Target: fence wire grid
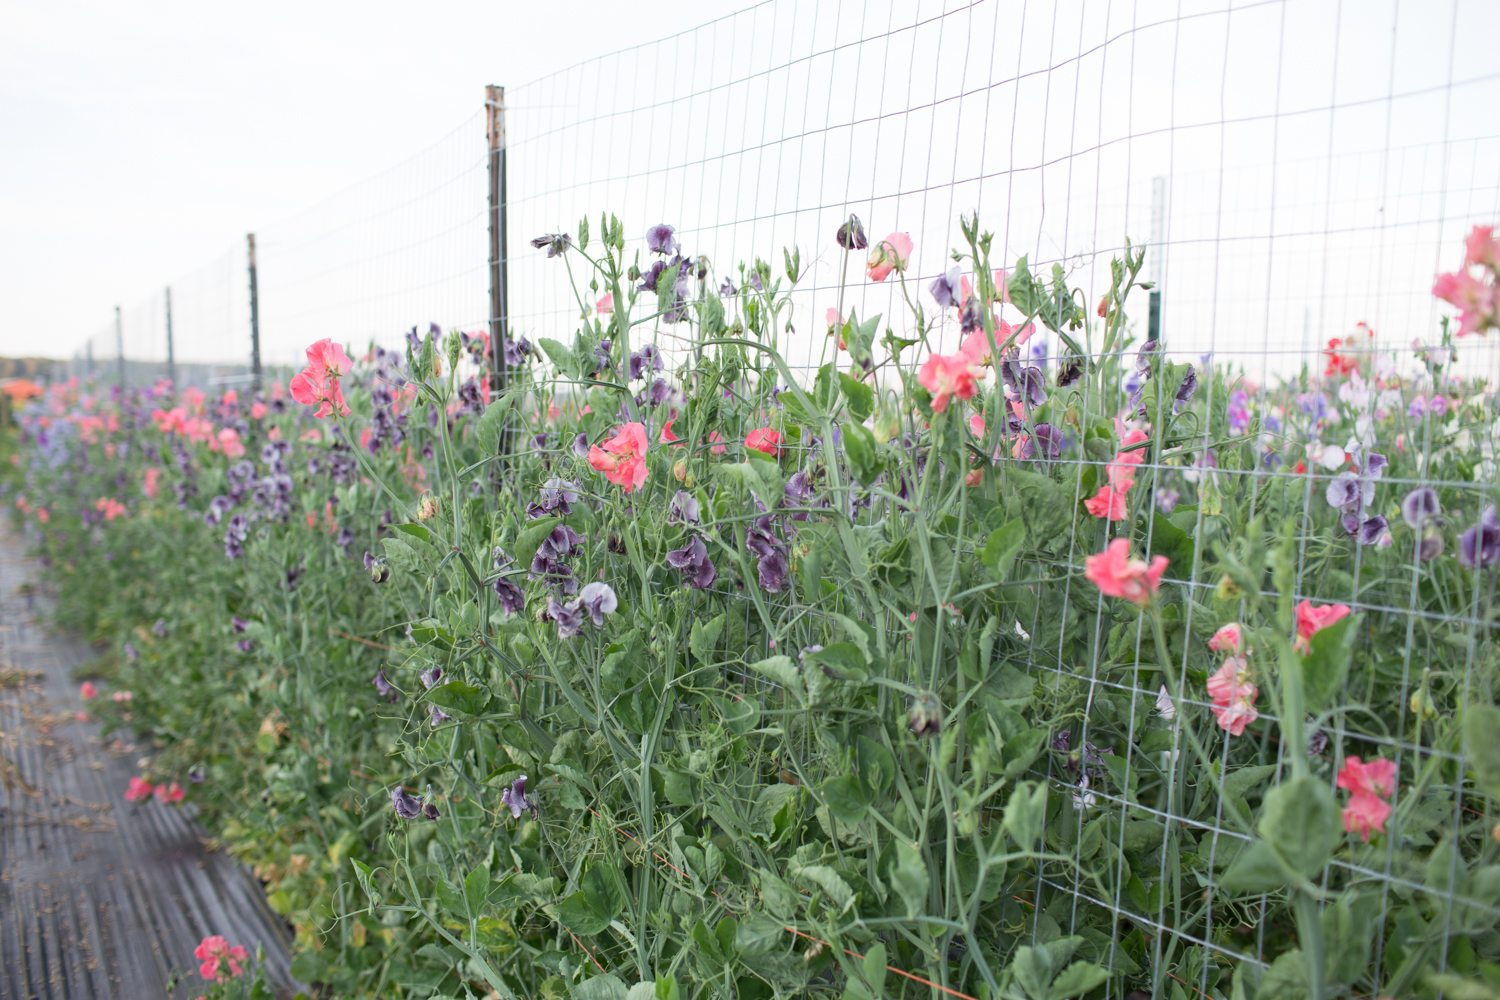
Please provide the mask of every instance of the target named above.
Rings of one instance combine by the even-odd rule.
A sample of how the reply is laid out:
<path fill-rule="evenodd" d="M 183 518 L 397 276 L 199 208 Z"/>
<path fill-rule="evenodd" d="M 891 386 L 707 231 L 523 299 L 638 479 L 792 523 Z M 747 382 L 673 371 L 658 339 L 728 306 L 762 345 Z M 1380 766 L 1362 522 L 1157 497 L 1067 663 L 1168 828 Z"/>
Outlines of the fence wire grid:
<path fill-rule="evenodd" d="M 1470 225 L 1500 219 L 1500 71 L 1494 59 L 1500 7 L 1482 0 L 1333 2 L 1286 0 L 1128 2 L 766 0 L 708 24 L 570 66 L 506 92 L 508 279 L 510 332 L 570 342 L 580 309 L 560 268 L 526 240 L 614 212 L 642 248 L 649 224 L 672 223 L 686 253 L 707 256 L 720 279 L 759 254 L 779 270 L 782 247 L 799 247 L 807 273 L 796 289 L 787 361 L 805 373 L 829 358 L 823 313 L 839 299 L 862 315 L 900 313 L 901 289 L 852 280 L 833 232 L 853 212 L 876 238 L 904 230 L 916 245 L 906 285 L 915 292 L 947 270 L 963 212 L 995 234 L 994 262 L 1061 263 L 1093 303 L 1108 288 L 1110 259 L 1138 245 L 1161 295 L 1159 334 L 1170 357 L 1230 364 L 1261 385 L 1322 367 L 1324 344 L 1368 324 L 1375 354 L 1409 359 L 1412 340 L 1432 341 L 1444 311 L 1431 295 L 1432 276 L 1455 265 Z M 477 108 L 428 148 L 290 218 L 257 229 L 261 361 L 267 370 L 299 364 L 304 345 L 322 337 L 396 347 L 411 327 L 480 330 L 490 322 L 486 121 Z M 1266 965 L 1261 934 L 1225 934 L 1227 921 L 1255 927 L 1258 914 L 1206 907 L 1203 919 L 1177 924 L 1168 899 L 1132 899 L 1122 872 L 1086 885 L 1067 863 L 1038 864 L 1036 893 L 1066 895 L 1076 924 L 1091 910 L 1152 936 L 1158 957 L 1191 945 L 1207 957 L 1196 968 L 1161 966 L 1176 986 L 1207 997 L 1212 963 Z M 170 287 L 178 381 L 237 383 L 250 373 L 246 251 L 241 244 Z M 1476 609 L 1448 616 L 1419 607 L 1414 561 L 1411 581 L 1368 581 L 1356 566 L 1348 592 L 1295 594 L 1409 621 L 1400 692 L 1404 704 L 1427 663 L 1454 656 L 1436 637 L 1439 624 L 1466 639 L 1465 685 L 1487 620 Z M 79 347 L 74 370 L 146 384 L 165 372 L 165 293 L 157 292 Z M 1222 820 L 1210 825 L 1132 800 L 1129 774 L 1161 763 L 1129 752 L 1119 787 L 1079 790 L 1074 776 L 1048 762 L 1039 773 L 1066 795 L 1087 795 L 1090 809 L 1117 811 L 1122 841 L 1131 818 L 1149 813 L 1167 825 L 1193 824 L 1225 849 L 1244 836 Z M 1131 671 L 1063 661 L 1060 652 L 1028 644 L 1027 667 L 1057 683 L 1121 691 L 1148 705 L 1158 692 L 1142 686 L 1142 635 Z M 1436 892 L 1388 856 L 1383 867 L 1344 867 L 1390 892 Z M 1500 340 L 1461 342 L 1457 370 L 1494 379 L 1500 372 Z M 1215 589 L 1199 557 L 1170 575 L 1192 593 Z M 1086 551 L 1073 547 L 1067 565 L 1017 568 L 1037 576 L 1079 575 Z M 1250 479 L 1252 494 L 1290 468 L 1205 472 Z M 1463 428 L 1493 461 L 1500 423 Z M 1374 737 L 1397 760 L 1434 752 L 1396 737 Z M 1183 875 L 1183 891 L 1215 891 L 1213 864 Z M 1475 510 L 1493 494 L 1491 478 L 1444 484 L 1471 494 Z M 1337 760 L 1347 735 L 1337 718 L 1325 730 Z M 955 348 L 960 330 L 948 318 L 941 344 Z M 1143 464 L 1142 476 L 1178 475 L 1182 470 Z M 1018 636 L 1040 631 L 1038 622 L 1014 622 Z M 1140 719 L 1121 720 L 1129 747 Z M 1071 841 L 1082 852 L 1083 811 Z M 1133 305 L 1143 335 L 1145 301 Z"/>

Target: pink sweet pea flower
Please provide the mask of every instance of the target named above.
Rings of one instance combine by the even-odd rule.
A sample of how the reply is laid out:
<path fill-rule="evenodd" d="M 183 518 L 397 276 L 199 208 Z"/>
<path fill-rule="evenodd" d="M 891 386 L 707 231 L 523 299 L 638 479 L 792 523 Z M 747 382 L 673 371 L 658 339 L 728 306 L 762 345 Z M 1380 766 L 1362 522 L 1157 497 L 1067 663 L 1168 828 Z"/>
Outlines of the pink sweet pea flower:
<path fill-rule="evenodd" d="M 1106 518 L 1111 521 L 1120 521 L 1126 519 L 1128 512 L 1126 492 L 1106 484 L 1092 497 L 1085 501 L 1085 507 L 1089 514 L 1097 518 Z"/>
<path fill-rule="evenodd" d="M 289 386 L 291 394 L 296 401 L 305 405 L 317 405 L 314 417 L 323 418 L 337 412 L 339 416 L 347 417 L 350 411 L 342 392 L 340 379 L 350 371 L 352 363 L 341 346 L 326 338 L 307 347 L 308 366 L 292 379 Z"/>
<path fill-rule="evenodd" d="M 675 433 L 672 428 L 676 418 L 674 417 L 665 422 L 661 429 L 658 439 L 658 443 L 664 445 L 682 445 L 681 439 Z"/>
<path fill-rule="evenodd" d="M 1337 787 L 1350 791 L 1351 797 L 1342 814 L 1344 829 L 1350 833 L 1358 832 L 1366 843 L 1373 833 L 1384 833 L 1385 823 L 1391 812 L 1387 799 L 1395 792 L 1396 764 L 1380 757 L 1364 764 L 1358 756 L 1348 756 L 1337 777 Z"/>
<path fill-rule="evenodd" d="M 841 334 L 843 323 L 836 307 L 830 306 L 826 312 L 827 335 L 831 337 L 838 336 L 838 349 L 847 351 L 847 345 Z"/>
<path fill-rule="evenodd" d="M 242 945 L 229 946 L 227 941 L 222 935 L 213 935 L 203 939 L 195 949 L 194 956 L 200 963 L 200 975 L 211 981 L 221 981 L 239 976 L 250 959 L 248 950 Z M 221 963 L 228 967 L 226 975 L 221 968 Z"/>
<path fill-rule="evenodd" d="M 221 429 L 217 435 L 217 441 L 225 456 L 231 460 L 243 457 L 245 453 L 245 449 L 241 441 L 238 431 L 233 428 L 227 427 Z"/>
<path fill-rule="evenodd" d="M 745 444 L 747 448 L 763 453 L 774 458 L 779 456 L 781 436 L 779 432 L 769 427 L 755 428 L 746 435 Z"/>
<path fill-rule="evenodd" d="M 918 381 L 932 396 L 932 410 L 936 415 L 945 411 L 951 398 L 955 396 L 964 400 L 972 398 L 977 390 L 972 364 L 968 358 L 961 353 L 953 355 L 931 355 L 919 370 Z"/>
<path fill-rule="evenodd" d="M 140 802 L 149 799 L 153 793 L 153 787 L 151 783 L 138 776 L 133 776 L 129 781 L 127 789 L 124 796 L 128 802 Z"/>
<path fill-rule="evenodd" d="M 81 698 L 86 701 L 91 700 L 97 696 L 97 687 L 90 681 L 85 681 L 80 685 L 79 692 Z"/>
<path fill-rule="evenodd" d="M 1207 679 L 1206 688 L 1212 700 L 1212 709 L 1220 726 L 1233 736 L 1241 735 L 1246 727 L 1259 717 L 1254 703 L 1258 695 L 1258 688 L 1252 681 L 1247 661 L 1242 656 L 1231 656 L 1226 659 L 1222 666 Z"/>
<path fill-rule="evenodd" d="M 36 509 L 36 517 L 39 523 L 44 524 L 48 524 L 50 521 L 50 513 L 48 509 L 44 507 Z"/>
<path fill-rule="evenodd" d="M 1207 644 L 1210 650 L 1217 652 L 1240 653 L 1243 647 L 1242 626 L 1237 623 L 1229 623 L 1217 630 Z"/>
<path fill-rule="evenodd" d="M 913 249 L 913 243 L 909 234 L 898 232 L 889 235 L 872 249 L 867 263 L 867 274 L 871 281 L 882 282 L 894 271 L 903 271 L 908 266 Z"/>
<path fill-rule="evenodd" d="M 1349 605 L 1337 604 L 1315 606 L 1309 600 L 1303 600 L 1296 607 L 1296 620 L 1297 636 L 1293 644 L 1297 651 L 1306 654 L 1310 648 L 1310 639 L 1317 632 L 1333 624 L 1347 616 L 1350 612 Z"/>
<path fill-rule="evenodd" d="M 1476 225 L 1465 240 L 1465 267 L 1478 265 L 1493 268 L 1500 268 L 1500 240 L 1495 239 L 1493 226 L 1480 226 Z"/>
<path fill-rule="evenodd" d="M 1119 538 L 1110 543 L 1105 552 L 1090 556 L 1085 561 L 1085 575 L 1106 596 L 1123 598 L 1144 607 L 1158 591 L 1161 579 L 1169 560 L 1163 556 L 1156 556 L 1149 565 L 1143 561 L 1131 558 L 1129 539 Z"/>
<path fill-rule="evenodd" d="M 978 413 L 970 414 L 968 425 L 971 434 L 976 437 L 983 438 L 986 432 L 986 424 L 983 415 Z"/>
<path fill-rule="evenodd" d="M 592 446 L 589 451 L 588 460 L 592 468 L 603 473 L 609 481 L 622 487 L 626 495 L 641 487 L 647 479 L 648 472 L 645 456 L 649 446 L 649 441 L 644 427 L 640 422 L 628 422 L 622 426 L 616 434 L 602 446 Z"/>
<path fill-rule="evenodd" d="M 607 293 L 599 298 L 596 303 L 596 313 L 600 315 L 609 315 L 613 313 L 614 309 L 613 293 Z"/>
<path fill-rule="evenodd" d="M 184 791 L 176 781 L 169 784 L 160 784 L 155 787 L 154 794 L 157 801 L 163 804 L 173 804 L 180 803 L 185 797 Z"/>
<path fill-rule="evenodd" d="M 159 485 L 160 469 L 154 466 L 146 469 L 144 474 L 143 489 L 144 494 L 149 498 L 155 498 L 158 493 Z"/>
<path fill-rule="evenodd" d="M 252 403 L 250 410 L 251 419 L 258 421 L 264 418 L 268 410 L 267 406 L 262 402 L 258 400 Z"/>
<path fill-rule="evenodd" d="M 725 441 L 719 431 L 711 431 L 708 437 L 710 444 L 710 452 L 715 455 L 721 455 L 725 453 L 727 446 L 721 442 Z"/>

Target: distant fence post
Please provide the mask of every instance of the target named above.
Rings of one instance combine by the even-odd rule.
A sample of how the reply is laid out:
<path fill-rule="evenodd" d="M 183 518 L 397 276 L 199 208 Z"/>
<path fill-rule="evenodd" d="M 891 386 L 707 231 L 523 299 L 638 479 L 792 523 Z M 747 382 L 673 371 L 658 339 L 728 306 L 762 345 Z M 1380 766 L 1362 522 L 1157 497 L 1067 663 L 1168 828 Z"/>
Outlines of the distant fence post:
<path fill-rule="evenodd" d="M 164 300 L 167 364 L 167 379 L 175 385 L 176 380 L 175 373 L 175 361 L 172 312 L 171 289 L 167 286 L 164 293 Z"/>
<path fill-rule="evenodd" d="M 506 228 L 506 144 L 504 114 L 504 87 L 489 84 L 485 90 L 486 128 L 488 149 L 489 273 L 489 331 L 491 358 L 491 390 L 496 394 L 505 388 L 508 373 L 504 355 L 504 344 L 508 337 L 507 259 L 508 251 Z"/>
<path fill-rule="evenodd" d="M 257 394 L 261 387 L 261 370 L 260 337 L 258 322 L 258 297 L 255 237 L 253 233 L 247 234 L 249 295 L 249 309 L 251 333 L 251 358 L 252 392 Z"/>
<path fill-rule="evenodd" d="M 121 308 L 118 304 L 115 308 L 115 327 L 117 354 L 117 379 L 119 387 L 123 390 L 125 386 L 125 364 Z"/>

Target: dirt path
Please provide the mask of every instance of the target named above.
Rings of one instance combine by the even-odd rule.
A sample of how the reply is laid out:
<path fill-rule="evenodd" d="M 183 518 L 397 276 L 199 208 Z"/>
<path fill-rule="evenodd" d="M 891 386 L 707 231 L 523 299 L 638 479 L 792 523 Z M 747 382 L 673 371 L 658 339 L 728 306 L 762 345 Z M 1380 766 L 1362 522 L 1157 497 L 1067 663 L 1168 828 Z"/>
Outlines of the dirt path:
<path fill-rule="evenodd" d="M 272 982 L 288 983 L 286 927 L 269 908 L 255 878 L 226 855 L 206 852 L 189 811 L 153 802 L 133 806 L 122 797 L 141 752 L 106 748 L 97 723 L 74 720 L 81 703 L 71 669 L 90 655 L 86 646 L 45 630 L 42 600 L 27 594 L 40 573 L 6 519 L 0 518 L 0 998 L 145 998 L 198 995 L 203 987 L 192 952 L 204 935 L 222 934 L 232 943 L 264 947 Z M 174 974 L 183 983 L 170 989 Z"/>

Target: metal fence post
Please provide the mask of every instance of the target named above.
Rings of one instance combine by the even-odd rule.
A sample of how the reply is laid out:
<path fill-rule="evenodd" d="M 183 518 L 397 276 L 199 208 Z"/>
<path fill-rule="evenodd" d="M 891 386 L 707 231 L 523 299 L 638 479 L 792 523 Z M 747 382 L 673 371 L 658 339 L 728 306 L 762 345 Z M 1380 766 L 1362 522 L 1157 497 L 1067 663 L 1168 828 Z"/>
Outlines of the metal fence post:
<path fill-rule="evenodd" d="M 250 232 L 247 236 L 248 256 L 249 299 L 249 309 L 251 333 L 251 359 L 252 391 L 258 393 L 261 387 L 261 370 L 260 337 L 258 321 L 258 301 L 257 270 L 255 236 Z"/>
<path fill-rule="evenodd" d="M 166 286 L 164 294 L 164 300 L 167 364 L 167 379 L 175 385 L 176 380 L 175 371 L 175 359 L 173 331 L 171 291 L 170 286 Z"/>
<path fill-rule="evenodd" d="M 117 379 L 119 387 L 123 390 L 126 384 L 122 318 L 121 308 L 118 304 L 115 308 L 115 327 L 117 354 Z"/>
<path fill-rule="evenodd" d="M 1155 176 L 1152 181 L 1151 235 L 1152 249 L 1148 272 L 1153 285 L 1149 295 L 1148 330 L 1148 340 L 1159 341 L 1161 334 L 1162 296 L 1161 283 L 1164 272 L 1167 178 L 1163 176 Z"/>
<path fill-rule="evenodd" d="M 504 87 L 489 84 L 485 90 L 486 127 L 488 150 L 489 270 L 489 329 L 491 360 L 491 391 L 496 394 L 505 388 L 508 374 L 503 349 L 508 336 L 507 310 L 508 306 L 507 272 L 508 254 L 506 227 L 506 147 L 504 113 Z"/>

